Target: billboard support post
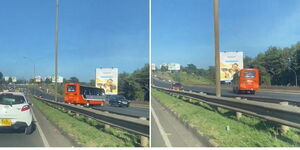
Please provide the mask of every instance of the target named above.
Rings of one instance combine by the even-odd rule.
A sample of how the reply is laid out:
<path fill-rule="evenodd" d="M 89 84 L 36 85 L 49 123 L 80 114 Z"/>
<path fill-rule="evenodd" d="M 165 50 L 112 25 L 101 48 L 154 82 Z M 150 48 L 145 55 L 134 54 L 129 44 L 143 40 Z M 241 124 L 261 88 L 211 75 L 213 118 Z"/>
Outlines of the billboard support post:
<path fill-rule="evenodd" d="M 214 26 L 215 48 L 215 76 L 216 92 L 216 96 L 219 97 L 221 96 L 221 92 L 220 79 L 220 60 L 219 43 L 219 32 L 218 15 L 218 0 L 214 0 Z"/>

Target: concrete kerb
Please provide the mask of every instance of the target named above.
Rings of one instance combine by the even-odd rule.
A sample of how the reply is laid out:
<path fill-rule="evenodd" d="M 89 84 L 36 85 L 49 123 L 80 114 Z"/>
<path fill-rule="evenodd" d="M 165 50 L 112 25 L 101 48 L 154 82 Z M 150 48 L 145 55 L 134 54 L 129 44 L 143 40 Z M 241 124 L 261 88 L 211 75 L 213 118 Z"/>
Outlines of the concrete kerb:
<path fill-rule="evenodd" d="M 189 130 L 198 138 L 198 140 L 208 143 L 209 146 L 214 147 L 218 147 L 218 144 L 213 141 L 215 140 L 209 139 L 209 137 L 205 136 L 201 131 L 197 130 L 197 128 L 192 125 L 190 125 L 188 121 L 185 120 L 180 116 L 173 110 L 169 108 L 158 100 L 158 103 L 161 105 L 170 113 L 179 121 Z"/>
<path fill-rule="evenodd" d="M 281 127 L 280 131 L 283 133 L 287 132 L 289 130 L 289 126 L 285 125 L 281 125 Z M 287 106 L 289 105 L 289 102 L 283 101 L 285 102 L 280 102 L 280 105 Z"/>

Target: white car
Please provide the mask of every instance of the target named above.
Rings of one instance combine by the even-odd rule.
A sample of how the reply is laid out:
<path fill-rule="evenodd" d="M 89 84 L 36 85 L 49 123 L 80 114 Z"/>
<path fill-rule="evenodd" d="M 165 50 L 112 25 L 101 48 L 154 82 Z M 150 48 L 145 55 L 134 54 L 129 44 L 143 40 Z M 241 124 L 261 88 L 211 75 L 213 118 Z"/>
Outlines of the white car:
<path fill-rule="evenodd" d="M 24 129 L 25 129 L 25 134 L 31 134 L 33 131 L 33 121 L 32 108 L 32 104 L 28 103 L 28 102 L 23 93 L 9 92 L 0 92 L 0 128 Z"/>

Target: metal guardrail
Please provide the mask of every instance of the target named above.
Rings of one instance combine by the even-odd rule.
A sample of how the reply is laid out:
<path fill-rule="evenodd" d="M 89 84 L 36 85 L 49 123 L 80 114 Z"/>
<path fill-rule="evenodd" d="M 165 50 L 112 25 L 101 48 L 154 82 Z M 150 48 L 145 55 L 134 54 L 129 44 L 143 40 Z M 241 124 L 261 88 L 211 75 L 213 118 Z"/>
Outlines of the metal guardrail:
<path fill-rule="evenodd" d="M 38 99 L 46 103 L 53 104 L 79 114 L 81 114 L 92 118 L 100 122 L 129 131 L 139 135 L 149 137 L 149 121 L 145 119 L 141 119 L 125 116 L 114 114 L 108 112 L 104 112 L 84 107 L 78 106 L 72 104 L 68 104 L 61 102 L 57 102 L 35 96 Z"/>
<path fill-rule="evenodd" d="M 181 96 L 201 101 L 211 105 L 231 110 L 238 112 L 240 112 L 261 118 L 279 123 L 285 125 L 293 127 L 300 129 L 300 107 L 287 105 L 284 105 L 269 103 L 255 101 L 251 101 L 243 99 L 238 99 L 223 97 L 218 97 L 210 95 L 207 95 L 203 93 L 198 93 L 183 91 L 178 91 L 160 87 L 154 86 L 152 86 L 153 88 L 170 93 L 174 93 Z"/>
<path fill-rule="evenodd" d="M 292 105 L 300 107 L 300 102 L 295 101 L 287 99 L 274 98 L 266 97 L 255 97 L 243 95 L 238 96 L 236 95 L 222 94 L 222 97 L 226 97 L 233 98 L 237 97 L 246 98 L 248 100 L 261 102 L 272 103 L 289 102 L 289 105 Z M 215 93 L 211 92 L 204 92 L 208 95 L 215 95 Z M 156 82 L 163 82 L 161 83 L 169 84 L 169 83 L 156 80 Z M 201 92 L 199 91 L 195 90 L 191 90 L 197 93 L 197 92 Z"/>

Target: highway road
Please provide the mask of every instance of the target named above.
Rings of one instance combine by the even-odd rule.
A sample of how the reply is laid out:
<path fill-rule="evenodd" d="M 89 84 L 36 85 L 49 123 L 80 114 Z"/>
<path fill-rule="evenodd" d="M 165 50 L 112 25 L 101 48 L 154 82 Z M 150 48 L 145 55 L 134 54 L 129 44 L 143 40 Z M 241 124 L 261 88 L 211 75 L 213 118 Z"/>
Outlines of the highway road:
<path fill-rule="evenodd" d="M 151 114 L 152 112 L 151 119 L 151 147 L 208 147 L 209 145 L 205 140 L 201 140 L 196 136 L 192 133 L 192 131 L 188 129 L 165 108 L 161 106 L 159 102 L 153 98 L 151 100 L 152 105 L 151 108 Z"/>
<path fill-rule="evenodd" d="M 300 92 L 289 92 L 277 90 L 273 91 L 274 90 L 265 90 L 257 91 L 255 95 L 247 94 L 239 94 L 233 93 L 232 89 L 230 88 L 222 88 L 222 90 L 221 92 L 223 97 L 241 97 L 260 98 L 279 99 L 289 100 L 291 101 L 300 102 Z M 191 90 L 197 92 L 203 92 L 213 94 L 215 94 L 215 88 L 211 87 L 192 86 L 189 86 L 185 85 L 183 86 L 184 90 Z M 152 78 L 152 85 L 155 85 L 161 87 L 170 88 L 171 84 L 167 82 L 162 81 L 157 79 Z"/>
<path fill-rule="evenodd" d="M 3 129 L 5 128 L 0 129 L 0 147 L 70 147 L 74 146 L 73 142 L 67 138 L 50 122 L 42 114 L 38 109 L 33 106 L 34 118 L 35 126 L 34 131 L 33 133 L 29 135 L 25 135 L 23 130 L 17 131 L 10 129 Z"/>
<path fill-rule="evenodd" d="M 103 111 L 107 111 L 113 113 L 135 117 L 143 117 L 149 119 L 149 110 L 148 108 L 136 107 L 131 106 L 129 107 L 113 107 L 108 105 L 106 106 L 101 106 L 103 107 L 98 106 L 94 106 L 91 108 Z M 39 96 L 43 96 L 42 97 L 50 100 L 52 99 L 53 101 L 54 97 L 54 96 L 45 92 L 38 90 L 29 89 L 31 93 L 35 93 L 35 95 Z M 64 101 L 63 97 L 58 97 L 58 101 L 62 102 Z"/>

